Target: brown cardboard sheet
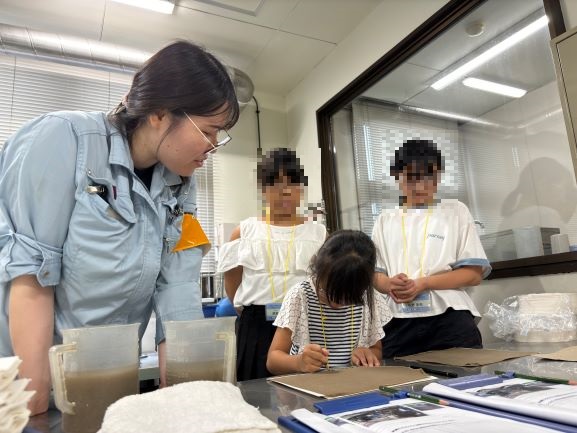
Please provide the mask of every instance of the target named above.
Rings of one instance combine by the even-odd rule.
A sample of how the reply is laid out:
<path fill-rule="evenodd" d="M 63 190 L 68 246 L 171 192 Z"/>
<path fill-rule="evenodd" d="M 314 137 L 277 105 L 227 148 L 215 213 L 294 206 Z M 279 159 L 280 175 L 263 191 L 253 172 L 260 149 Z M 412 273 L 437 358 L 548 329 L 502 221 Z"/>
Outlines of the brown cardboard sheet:
<path fill-rule="evenodd" d="M 393 366 L 385 366 L 383 367 L 355 367 L 326 370 L 316 373 L 288 375 L 269 378 L 269 380 L 319 397 L 331 398 L 377 390 L 379 386 L 394 386 L 413 382 L 435 379 L 421 370 L 407 367 Z"/>
<path fill-rule="evenodd" d="M 532 355 L 532 352 L 523 352 L 502 350 L 484 349 L 455 348 L 424 352 L 412 355 L 394 358 L 399 360 L 456 366 L 467 367 L 481 366 L 500 362 L 511 359 Z"/>
<path fill-rule="evenodd" d="M 534 356 L 541 358 L 545 360 L 553 360 L 562 361 L 577 362 L 577 346 L 570 346 L 572 347 L 567 347 L 555 352 L 547 354 L 540 354 Z"/>

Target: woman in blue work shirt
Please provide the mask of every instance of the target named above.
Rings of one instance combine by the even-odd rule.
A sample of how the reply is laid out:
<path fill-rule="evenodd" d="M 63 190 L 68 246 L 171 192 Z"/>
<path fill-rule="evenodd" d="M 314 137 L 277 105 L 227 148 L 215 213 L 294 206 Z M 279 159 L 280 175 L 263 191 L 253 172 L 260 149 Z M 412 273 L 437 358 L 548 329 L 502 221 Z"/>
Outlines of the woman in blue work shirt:
<path fill-rule="evenodd" d="M 0 155 L 0 269 L 0 357 L 17 353 L 23 360 L 19 374 L 32 379 L 30 388 L 37 391 L 30 406 L 33 414 L 47 410 L 50 383 L 48 349 L 60 337 L 62 329 L 105 324 L 141 323 L 141 336 L 153 309 L 157 317 L 157 331 L 162 379 L 164 375 L 163 321 L 202 318 L 198 280 L 203 251 L 187 242 L 195 235 L 182 228 L 182 221 L 195 223 L 196 199 L 193 173 L 216 148 L 230 140 L 226 130 L 236 123 L 239 113 L 234 87 L 223 65 L 205 50 L 189 42 L 179 41 L 165 47 L 148 60 L 134 76 L 131 88 L 124 101 L 112 113 L 60 112 L 47 114 L 29 122 L 7 141 Z"/>

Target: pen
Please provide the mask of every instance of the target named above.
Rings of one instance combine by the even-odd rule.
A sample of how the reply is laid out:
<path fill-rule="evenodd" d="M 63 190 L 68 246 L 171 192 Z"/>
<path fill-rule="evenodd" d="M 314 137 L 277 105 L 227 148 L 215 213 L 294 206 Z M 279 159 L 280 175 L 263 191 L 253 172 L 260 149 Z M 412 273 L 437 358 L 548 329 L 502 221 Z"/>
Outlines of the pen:
<path fill-rule="evenodd" d="M 424 401 L 427 402 L 446 406 L 450 405 L 448 401 L 440 399 L 430 396 L 418 393 L 411 392 L 398 390 L 394 388 L 385 387 L 380 385 L 379 390 L 387 394 L 391 394 L 399 398 L 406 398 L 406 397 Z"/>
<path fill-rule="evenodd" d="M 573 385 L 577 385 L 577 381 L 568 379 L 563 379 L 544 377 L 540 377 L 522 374 L 514 372 L 506 372 L 497 370 L 493 372 L 497 375 L 513 377 L 518 378 L 533 380 L 545 382 L 562 384 Z"/>

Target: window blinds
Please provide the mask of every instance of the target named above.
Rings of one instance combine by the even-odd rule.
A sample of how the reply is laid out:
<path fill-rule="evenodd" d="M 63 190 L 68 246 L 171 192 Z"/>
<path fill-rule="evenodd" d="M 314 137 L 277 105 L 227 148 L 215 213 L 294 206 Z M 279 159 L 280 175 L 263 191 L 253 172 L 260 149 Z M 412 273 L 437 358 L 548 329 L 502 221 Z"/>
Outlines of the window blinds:
<path fill-rule="evenodd" d="M 99 111 L 108 111 L 116 106 L 129 89 L 132 77 L 125 74 L 19 57 L 0 55 L 0 149 L 6 140 L 22 125 L 29 120 L 48 112 L 64 110 Z M 210 241 L 214 246 L 214 197 L 213 193 L 214 175 L 213 165 L 215 156 L 211 156 L 206 162 L 204 167 L 195 171 L 197 186 L 197 200 L 198 218 Z M 214 254 L 212 248 L 203 261 L 201 272 L 210 273 L 215 272 Z"/>

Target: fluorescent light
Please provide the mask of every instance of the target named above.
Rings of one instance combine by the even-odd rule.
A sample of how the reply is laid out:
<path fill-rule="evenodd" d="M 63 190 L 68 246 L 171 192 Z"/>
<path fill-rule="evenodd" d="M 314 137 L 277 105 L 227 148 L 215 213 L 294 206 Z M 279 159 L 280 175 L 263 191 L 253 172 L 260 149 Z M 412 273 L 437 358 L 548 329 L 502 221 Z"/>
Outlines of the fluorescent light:
<path fill-rule="evenodd" d="M 525 95 L 527 91 L 523 89 L 510 86 L 490 81 L 470 77 L 465 79 L 462 83 L 466 86 L 472 88 L 488 92 L 507 96 L 515 98 L 519 98 Z"/>
<path fill-rule="evenodd" d="M 479 124 L 487 126 L 499 126 L 492 122 L 483 120 L 481 119 L 455 113 L 423 108 L 412 106 L 408 106 L 404 105 L 399 108 L 416 112 L 453 120 L 468 122 Z"/>
<path fill-rule="evenodd" d="M 441 90 L 456 81 L 481 65 L 487 62 L 539 30 L 548 24 L 548 17 L 545 15 L 521 29 L 499 43 L 493 46 L 451 72 L 440 79 L 430 86 L 436 90 Z"/>
<path fill-rule="evenodd" d="M 165 0 L 113 0 L 115 2 L 146 9 L 165 14 L 172 14 L 175 6 L 175 4 L 169 1 Z"/>

